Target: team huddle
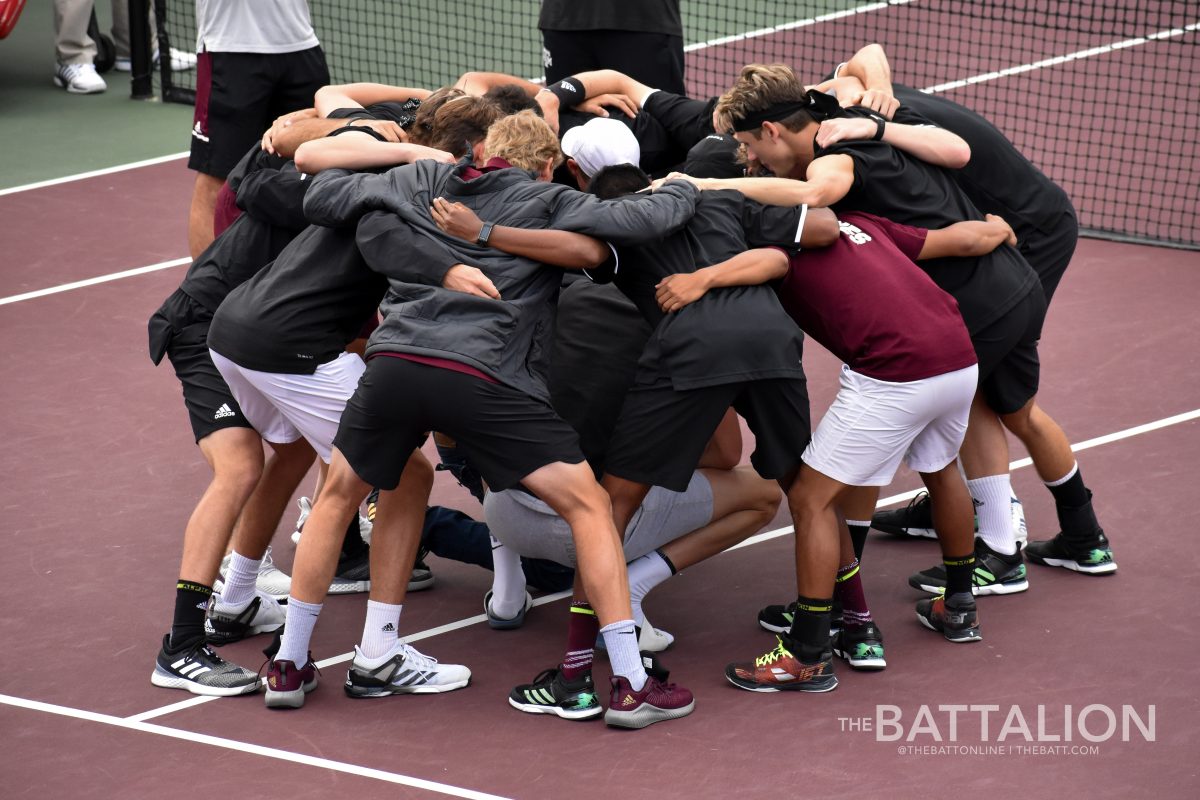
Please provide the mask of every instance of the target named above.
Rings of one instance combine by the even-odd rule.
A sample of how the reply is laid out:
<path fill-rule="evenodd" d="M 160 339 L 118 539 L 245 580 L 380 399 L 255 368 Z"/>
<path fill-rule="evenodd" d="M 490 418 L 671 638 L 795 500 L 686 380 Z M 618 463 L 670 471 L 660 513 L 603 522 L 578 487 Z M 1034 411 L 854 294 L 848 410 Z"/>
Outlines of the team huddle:
<path fill-rule="evenodd" d="M 729 683 L 752 692 L 834 690 L 836 657 L 863 671 L 886 668 L 883 634 L 870 614 L 860 564 L 869 528 L 939 540 L 943 561 L 909 579 L 930 597 L 916 603 L 917 621 L 952 643 L 984 638 L 975 596 L 1028 590 L 1026 561 L 1098 576 L 1118 568 L 1065 434 L 1037 404 L 1039 339 L 1048 304 L 1073 254 L 1078 230 L 1070 200 L 981 116 L 944 98 L 893 84 L 883 49 L 870 44 L 815 85 L 780 64 L 748 64 L 722 96 L 699 100 L 652 87 L 613 70 L 583 72 L 546 88 L 498 73 L 470 73 L 438 90 L 359 83 L 318 89 L 312 108 L 281 116 L 231 171 L 216 205 L 216 236 L 150 322 L 151 357 L 172 361 L 212 481 L 188 523 L 174 616 L 150 677 L 155 685 L 214 696 L 258 692 L 259 674 L 222 659 L 211 646 L 272 632 L 264 700 L 269 708 L 300 708 L 319 680 L 309 643 L 327 594 L 369 590 L 364 628 L 343 687 L 351 698 L 452 691 L 469 685 L 471 669 L 427 657 L 398 636 L 405 595 L 433 584 L 425 553 L 476 563 L 494 573 L 483 608 L 492 629 L 521 627 L 537 590 L 572 590 L 565 647 L 556 664 L 509 693 L 514 709 L 635 729 L 693 713 L 693 693 L 671 681 L 658 656 L 674 638 L 647 622 L 641 603 L 654 586 L 762 530 L 785 499 L 795 527 L 795 599 L 762 609 L 757 622 L 778 637 L 772 650 L 725 668 Z M 1059 533 L 1029 543 L 1009 477 L 1008 431 L 1021 439 L 1056 503 Z M 813 426 L 802 356 L 805 333 L 842 361 L 838 395 Z M 313 503 L 305 500 L 291 577 L 273 567 L 270 540 L 314 459 L 321 469 Z M 428 504 L 436 468 L 420 449 L 432 433 L 442 464 L 483 503 L 484 521 Z M 920 475 L 928 491 L 902 510 L 874 513 L 879 493 L 903 463 Z M 591 677 L 595 649 L 606 649 L 613 678 L 606 711 Z M 756 439 L 750 465 L 742 465 L 741 417 Z"/>

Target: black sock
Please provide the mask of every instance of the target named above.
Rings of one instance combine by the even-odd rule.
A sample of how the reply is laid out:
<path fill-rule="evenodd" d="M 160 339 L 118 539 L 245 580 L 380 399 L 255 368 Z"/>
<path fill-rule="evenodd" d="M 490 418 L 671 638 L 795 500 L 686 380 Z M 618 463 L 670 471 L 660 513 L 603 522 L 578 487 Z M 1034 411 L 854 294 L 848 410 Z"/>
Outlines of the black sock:
<path fill-rule="evenodd" d="M 181 579 L 177 582 L 174 614 L 170 638 L 170 646 L 173 651 L 205 638 L 204 622 L 206 610 L 213 591 L 211 587 Z"/>
<path fill-rule="evenodd" d="M 1087 489 L 1082 478 L 1081 472 L 1076 465 L 1073 475 L 1066 481 L 1057 485 L 1047 487 L 1054 497 L 1058 507 L 1077 508 L 1090 503 L 1090 494 Z"/>
<path fill-rule="evenodd" d="M 362 538 L 359 528 L 358 515 L 356 511 L 347 528 L 342 545 L 342 559 L 354 557 L 367 550 L 368 546 Z"/>
<path fill-rule="evenodd" d="M 1101 530 L 1091 502 L 1092 492 L 1085 487 L 1080 471 L 1076 468 L 1075 474 L 1067 481 L 1056 486 L 1047 486 L 1055 498 L 1056 510 L 1061 530 L 1066 540 L 1081 544 L 1093 542 Z"/>
<path fill-rule="evenodd" d="M 947 577 L 946 595 L 960 594 L 964 592 L 970 594 L 972 590 L 972 575 L 976 565 L 976 560 L 973 552 L 965 556 L 951 557 L 944 557 L 943 562 L 946 569 Z"/>
<path fill-rule="evenodd" d="M 813 663 L 822 659 L 830 644 L 830 626 L 833 598 L 816 599 L 798 596 L 796 609 L 788 636 L 791 641 L 790 649 L 794 647 L 793 655 L 805 663 Z"/>
<path fill-rule="evenodd" d="M 870 521 L 864 523 L 847 521 L 847 523 L 856 559 L 861 561 L 870 526 Z"/>

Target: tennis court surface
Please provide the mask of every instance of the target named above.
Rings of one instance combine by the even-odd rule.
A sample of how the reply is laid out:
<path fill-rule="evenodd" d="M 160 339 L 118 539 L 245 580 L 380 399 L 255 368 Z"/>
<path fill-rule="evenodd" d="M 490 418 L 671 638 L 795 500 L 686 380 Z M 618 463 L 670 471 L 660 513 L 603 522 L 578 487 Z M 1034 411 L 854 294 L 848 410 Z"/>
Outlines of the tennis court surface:
<path fill-rule="evenodd" d="M 1051 308 L 1042 340 L 1043 388 L 1039 398 L 1074 443 L 1121 570 L 1101 578 L 1030 566 L 1030 592 L 979 600 L 985 641 L 957 648 L 917 624 L 907 576 L 937 561 L 937 544 L 872 534 L 864 557 L 866 591 L 887 642 L 889 666 L 883 673 L 858 673 L 838 664 L 839 690 L 825 695 L 747 694 L 726 683 L 723 665 L 768 651 L 773 640 L 755 624 L 757 609 L 794 596 L 790 520 L 781 513 L 760 535 L 662 585 L 647 600 L 649 618 L 677 637 L 663 662 L 698 698 L 694 715 L 636 732 L 515 712 L 505 696 L 561 655 L 567 603 L 559 596 L 542 597 L 519 631 L 492 631 L 481 613 L 489 572 L 431 557 L 437 585 L 406 600 L 402 634 L 434 656 L 472 668 L 472 686 L 450 694 L 353 701 L 340 691 L 350 651 L 361 630 L 364 595 L 330 597 L 312 643 L 323 683 L 299 712 L 268 711 L 259 695 L 216 700 L 153 687 L 148 679 L 171 604 L 182 531 L 209 474 L 193 444 L 173 374 L 147 358 L 145 321 L 183 277 L 190 174 L 181 158 L 96 176 L 0 192 L 0 324 L 4 357 L 1 551 L 7 580 L 0 609 L 0 782 L 4 797 L 155 798 L 179 792 L 229 797 L 729 798 L 776 795 L 916 798 L 958 790 L 975 796 L 1192 798 L 1200 795 L 1200 699 L 1194 677 L 1200 642 L 1190 611 L 1200 566 L 1191 517 L 1200 468 L 1199 254 L 1194 250 L 1083 238 Z M 1062 34 L 1052 52 L 1029 52 L 1027 30 L 1004 28 L 1013 50 L 1011 73 L 987 59 L 957 59 L 922 68 L 914 56 L 897 68 L 897 78 L 924 88 L 977 78 L 946 93 L 967 105 L 996 101 L 1001 87 L 1044 91 L 1043 77 L 1082 82 L 1093 95 L 1112 74 L 1148 83 L 1155 62 L 1195 74 L 1196 19 L 1178 21 L 1182 33 L 1104 50 L 1094 30 Z M 1120 195 L 1116 206 L 1098 206 L 1090 226 L 1109 229 L 1151 209 L 1165 239 L 1193 238 L 1197 206 L 1185 152 L 1139 144 L 1149 164 L 1175 152 L 1180 187 L 1140 202 L 1141 184 L 1095 183 L 1086 140 L 1044 136 L 1050 116 L 1040 112 L 1018 142 L 1035 161 L 1062 157 L 1068 191 Z M 1023 501 L 1032 540 L 1056 531 L 1052 500 L 1013 441 L 1013 487 Z M 838 362 L 809 341 L 806 362 L 815 417 L 836 394 Z M 431 502 L 480 513 L 472 498 L 440 472 Z M 725 30 L 704 32 L 690 59 L 714 48 L 747 48 L 763 36 L 730 40 Z M 231 661 L 257 667 L 267 636 L 222 648 Z M 920 482 L 905 472 L 882 495 L 892 507 L 906 503 Z M 288 572 L 293 556 L 288 515 L 276 540 L 274 558 Z M 776 45 L 797 32 L 819 30 L 819 22 L 771 30 Z M 889 6 L 854 16 L 859 22 L 901 10 Z M 598 660 L 597 685 L 607 685 L 607 664 Z M 918 48 L 918 34 L 888 49 Z"/>

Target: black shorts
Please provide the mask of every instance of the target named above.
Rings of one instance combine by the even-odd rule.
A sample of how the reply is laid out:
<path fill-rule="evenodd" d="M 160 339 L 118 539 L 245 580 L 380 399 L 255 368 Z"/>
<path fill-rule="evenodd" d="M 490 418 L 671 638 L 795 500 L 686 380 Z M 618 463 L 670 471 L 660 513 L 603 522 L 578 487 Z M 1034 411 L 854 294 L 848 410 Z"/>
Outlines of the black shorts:
<path fill-rule="evenodd" d="M 707 136 L 713 134 L 712 115 L 717 101 L 716 97 L 706 100 L 691 99 L 683 95 L 661 90 L 648 95 L 642 110 L 654 117 L 669 134 L 681 150 L 688 151 Z"/>
<path fill-rule="evenodd" d="M 196 98 L 189 169 L 223 179 L 279 115 L 313 106 L 315 91 L 330 82 L 323 50 L 318 46 L 297 52 L 276 54 L 205 52 L 198 57 Z"/>
<path fill-rule="evenodd" d="M 149 343 L 152 360 L 158 365 L 164 355 L 169 359 L 181 384 L 183 397 L 196 442 L 216 431 L 227 428 L 251 428 L 226 383 L 212 362 L 207 344 L 207 335 L 213 314 L 181 290 L 176 290 L 151 317 L 149 323 Z"/>
<path fill-rule="evenodd" d="M 1040 376 L 1040 363 L 1037 349 L 1046 313 L 1046 301 L 1039 285 L 1000 319 L 986 327 L 972 338 L 979 364 L 980 388 L 989 407 L 999 414 L 1009 414 L 1018 411 L 1037 394 Z"/>
<path fill-rule="evenodd" d="M 682 37 L 659 33 L 606 30 L 572 31 L 542 30 L 545 77 L 548 85 L 578 73 L 605 68 L 619 71 L 644 84 L 681 95 L 685 93 L 683 43 Z"/>
<path fill-rule="evenodd" d="M 805 379 L 760 379 L 678 392 L 666 378 L 647 384 L 636 384 L 629 390 L 608 450 L 605 471 L 622 479 L 684 492 L 710 438 L 731 406 L 746 420 L 757 441 L 750 461 L 761 477 L 777 480 L 788 478 L 800 467 L 803 453 L 811 437 L 809 401 Z"/>
<path fill-rule="evenodd" d="M 1046 303 L 1049 304 L 1076 248 L 1078 237 L 1078 221 L 1073 209 L 1068 209 L 1060 217 L 1050 232 L 1037 230 L 1023 238 L 1018 244 L 1018 249 L 1037 274 L 1041 282 Z"/>
<path fill-rule="evenodd" d="M 453 438 L 465 459 L 480 472 L 491 490 L 500 491 L 514 487 L 521 479 L 542 467 L 555 462 L 578 463 L 584 461 L 575 432 L 547 404 L 513 388 L 454 371 L 387 356 L 372 357 L 344 412 L 333 443 L 363 481 L 386 491 L 397 486 L 410 452 L 424 442 L 428 431 L 436 430 Z"/>

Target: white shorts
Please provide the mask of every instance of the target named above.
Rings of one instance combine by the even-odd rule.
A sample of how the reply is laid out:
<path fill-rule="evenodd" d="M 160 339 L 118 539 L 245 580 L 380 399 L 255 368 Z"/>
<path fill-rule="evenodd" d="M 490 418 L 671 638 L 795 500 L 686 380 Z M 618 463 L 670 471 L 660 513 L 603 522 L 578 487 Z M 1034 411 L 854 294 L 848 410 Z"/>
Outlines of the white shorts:
<path fill-rule="evenodd" d="M 912 382 L 896 383 L 877 380 L 855 372 L 843 364 L 839 392 L 815 431 L 803 455 L 803 462 L 820 473 L 851 486 L 883 486 L 890 483 L 902 460 L 916 472 L 931 473 L 942 469 L 955 459 L 963 441 L 972 400 L 977 387 L 978 370 L 976 365 L 941 375 Z"/>
<path fill-rule="evenodd" d="M 571 567 L 577 566 L 574 540 L 569 525 L 542 501 L 518 489 L 486 494 L 483 506 L 490 532 L 496 539 L 525 557 L 540 558 Z M 626 560 L 631 561 L 709 523 L 712 519 L 713 499 L 711 484 L 703 474 L 695 471 L 685 492 L 675 492 L 659 487 L 652 487 L 628 526 L 623 547 Z"/>
<path fill-rule="evenodd" d="M 325 463 L 330 462 L 333 441 L 343 412 L 365 369 L 365 364 L 359 356 L 344 352 L 334 360 L 320 365 L 314 374 L 290 374 L 261 372 L 242 367 L 210 349 L 212 361 L 225 380 L 248 421 L 265 441 L 278 444 L 290 443 L 305 437 Z"/>

